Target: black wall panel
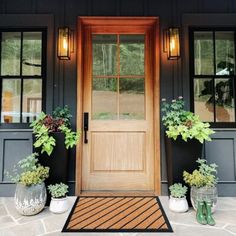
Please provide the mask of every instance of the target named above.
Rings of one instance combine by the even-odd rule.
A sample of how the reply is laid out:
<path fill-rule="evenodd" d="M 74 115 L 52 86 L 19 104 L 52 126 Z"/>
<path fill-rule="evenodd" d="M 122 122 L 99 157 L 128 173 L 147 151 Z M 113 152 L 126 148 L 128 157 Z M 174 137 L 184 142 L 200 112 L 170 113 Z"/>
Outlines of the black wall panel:
<path fill-rule="evenodd" d="M 19 1 L 12 0 L 9 0 L 5 1 L 5 8 L 6 12 L 10 12 L 16 14 L 25 14 L 29 13 L 28 14 L 32 12 L 32 0 L 17 0 Z"/>
<path fill-rule="evenodd" d="M 116 15 L 117 13 L 117 0 L 109 1 L 111 0 L 101 0 L 99 1 L 95 0 L 91 0 L 92 9 L 91 10 L 91 15 L 98 16 L 96 15 L 103 16 L 107 16 Z"/>
<path fill-rule="evenodd" d="M 235 154 L 236 146 L 236 135 L 235 131 L 224 131 L 222 130 L 215 133 L 212 137 L 212 141 L 206 143 L 205 148 L 205 156 L 209 163 L 215 162 L 218 166 L 218 170 L 219 186 L 218 191 L 221 196 L 236 196 L 236 152 Z"/>
<path fill-rule="evenodd" d="M 31 131 L 0 131 L 0 174 L 1 172 L 0 179 L 0 196 L 13 196 L 13 195 L 15 188 L 14 184 L 9 179 L 6 175 L 5 171 L 9 171 L 9 173 L 12 173 L 13 166 L 20 160 L 26 156 L 32 153 L 32 135 Z"/>
<path fill-rule="evenodd" d="M 144 16 L 144 12 L 145 8 L 144 9 L 145 0 L 128 0 L 130 1 L 124 0 L 120 0 L 120 15 L 123 16 Z"/>

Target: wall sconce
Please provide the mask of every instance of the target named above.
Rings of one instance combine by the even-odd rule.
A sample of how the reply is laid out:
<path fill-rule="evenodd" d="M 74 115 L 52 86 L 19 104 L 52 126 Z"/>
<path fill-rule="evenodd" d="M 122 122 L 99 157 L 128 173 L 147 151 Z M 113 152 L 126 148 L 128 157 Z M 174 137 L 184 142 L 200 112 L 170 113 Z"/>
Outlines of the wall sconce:
<path fill-rule="evenodd" d="M 180 32 L 179 28 L 170 28 L 166 30 L 165 29 L 164 36 L 164 40 L 163 51 L 166 52 L 167 52 L 168 60 L 176 60 L 180 58 Z"/>
<path fill-rule="evenodd" d="M 58 48 L 57 55 L 60 60 L 70 60 L 70 54 L 73 50 L 73 36 L 72 32 L 69 27 L 60 27 L 58 30 Z"/>

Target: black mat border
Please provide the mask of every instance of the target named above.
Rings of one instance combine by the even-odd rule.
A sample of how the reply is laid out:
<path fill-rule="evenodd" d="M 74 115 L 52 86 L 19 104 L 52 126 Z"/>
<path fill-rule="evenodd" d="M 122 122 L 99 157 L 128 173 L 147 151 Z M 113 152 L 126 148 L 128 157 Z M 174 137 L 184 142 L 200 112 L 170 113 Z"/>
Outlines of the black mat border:
<path fill-rule="evenodd" d="M 160 229 L 156 230 L 152 229 L 138 229 L 134 230 L 134 229 L 127 230 L 123 230 L 117 229 L 119 230 L 111 229 L 90 229 L 92 230 L 86 229 L 77 230 L 79 229 L 67 229 L 69 223 L 80 197 L 78 196 L 74 204 L 61 232 L 66 233 L 76 233 L 74 232 L 83 233 L 89 232 L 92 233 L 102 233 L 100 232 L 113 233 L 117 232 L 126 233 L 146 233 L 144 232 L 153 233 L 172 233 L 174 232 L 168 219 L 165 212 L 163 207 L 158 196 L 153 196 L 153 198 L 156 198 L 157 203 L 158 203 L 160 208 L 162 212 L 162 214 L 168 227 L 168 229 Z M 90 198 L 89 197 L 93 198 L 100 197 L 104 198 L 111 197 L 124 197 L 122 196 L 82 196 Z M 151 198 L 152 196 L 123 196 L 126 197 L 149 197 Z"/>

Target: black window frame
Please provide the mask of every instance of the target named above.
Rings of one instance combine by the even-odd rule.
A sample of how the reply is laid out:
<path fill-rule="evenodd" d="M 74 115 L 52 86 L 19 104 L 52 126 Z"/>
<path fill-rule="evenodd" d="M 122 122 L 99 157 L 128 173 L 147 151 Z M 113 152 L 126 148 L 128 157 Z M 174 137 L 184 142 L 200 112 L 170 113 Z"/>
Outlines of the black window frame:
<path fill-rule="evenodd" d="M 47 63 L 47 30 L 46 28 L 36 27 L 22 28 L 24 27 L 16 28 L 11 28 L 1 27 L 0 30 L 0 108 L 3 108 L 2 107 L 2 87 L 3 79 L 20 79 L 21 81 L 21 92 L 20 113 L 20 122 L 14 123 L 2 123 L 0 118 L 0 130 L 1 129 L 29 129 L 30 127 L 29 128 L 30 123 L 22 123 L 22 118 L 23 98 L 23 85 L 22 81 L 25 79 L 41 79 L 42 81 L 42 111 L 45 111 L 46 107 L 46 81 L 47 67 L 46 69 Z M 14 76 L 16 75 L 10 76 L 5 76 L 1 74 L 1 62 L 2 40 L 2 33 L 4 32 L 20 32 L 21 34 L 21 46 L 20 71 L 20 75 Z M 23 49 L 22 45 L 23 39 L 23 33 L 25 32 L 41 32 L 42 34 L 42 47 L 41 52 L 42 57 L 41 76 L 37 75 L 22 75 L 22 53 Z M 0 109 L 0 117 L 2 116 L 1 115 L 2 109 Z"/>
<path fill-rule="evenodd" d="M 206 79 L 208 78 L 213 80 L 213 82 L 215 81 L 215 79 L 221 78 L 229 79 L 233 80 L 233 87 L 234 105 L 234 109 L 235 121 L 233 122 L 215 122 L 216 113 L 215 106 L 215 83 L 211 83 L 213 87 L 212 87 L 214 103 L 214 122 L 209 122 L 212 128 L 236 128 L 236 28 L 234 27 L 189 27 L 189 61 L 190 83 L 190 109 L 193 113 L 194 111 L 194 79 Z M 235 62 L 234 75 L 216 75 L 216 65 L 215 61 L 216 59 L 215 54 L 216 50 L 215 43 L 215 32 L 219 32 L 217 31 L 222 32 L 226 31 L 226 32 L 230 31 L 234 32 L 235 52 Z M 213 33 L 213 53 L 214 59 L 213 57 L 214 69 L 214 74 L 210 75 L 195 75 L 194 68 L 195 70 L 194 59 L 194 32 L 204 32 L 204 31 Z"/>

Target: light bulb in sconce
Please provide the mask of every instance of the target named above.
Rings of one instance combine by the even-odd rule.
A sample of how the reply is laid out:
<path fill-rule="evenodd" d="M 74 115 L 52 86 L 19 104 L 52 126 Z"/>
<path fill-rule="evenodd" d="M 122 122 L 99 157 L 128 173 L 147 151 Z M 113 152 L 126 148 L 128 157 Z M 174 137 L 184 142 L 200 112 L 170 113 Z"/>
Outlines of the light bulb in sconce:
<path fill-rule="evenodd" d="M 71 49 L 72 42 L 70 41 L 74 40 L 72 38 L 71 29 L 70 31 L 69 27 L 60 27 L 58 31 L 58 58 L 61 60 L 70 60 L 70 54 L 72 50 Z"/>
<path fill-rule="evenodd" d="M 170 45 L 170 49 L 172 52 L 175 48 L 175 41 L 176 40 L 172 39 Z"/>
<path fill-rule="evenodd" d="M 179 28 L 170 28 L 166 30 L 164 36 L 164 52 L 167 52 L 168 58 L 170 60 L 176 60 L 180 58 L 180 39 Z"/>
<path fill-rule="evenodd" d="M 63 49 L 66 50 L 68 49 L 68 41 L 66 37 L 64 37 L 63 40 Z"/>

